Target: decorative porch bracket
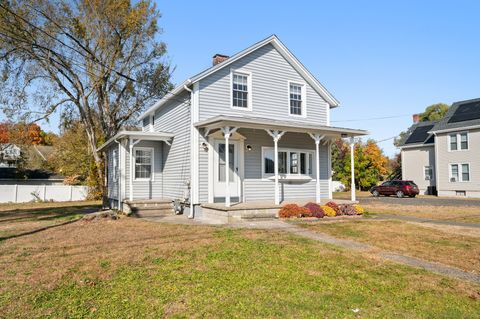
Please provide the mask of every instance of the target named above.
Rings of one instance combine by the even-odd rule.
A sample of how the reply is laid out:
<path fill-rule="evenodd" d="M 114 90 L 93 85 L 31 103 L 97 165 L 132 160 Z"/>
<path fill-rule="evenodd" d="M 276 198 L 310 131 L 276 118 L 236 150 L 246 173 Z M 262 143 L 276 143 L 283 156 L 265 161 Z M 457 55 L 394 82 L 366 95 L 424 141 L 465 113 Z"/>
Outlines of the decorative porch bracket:
<path fill-rule="evenodd" d="M 278 168 L 278 142 L 281 138 L 286 132 L 285 131 L 271 130 L 265 129 L 266 132 L 273 138 L 274 144 L 274 161 L 275 193 L 275 204 L 278 205 L 280 204 L 279 183 Z"/>
<path fill-rule="evenodd" d="M 320 155 L 319 146 L 322 139 L 324 139 L 325 135 L 321 135 L 316 133 L 315 134 L 311 133 L 309 133 L 310 137 L 315 141 L 316 153 L 316 161 L 315 159 L 316 167 L 316 203 L 320 204 L 321 199 L 320 180 Z"/>
<path fill-rule="evenodd" d="M 133 199 L 133 176 L 134 172 L 133 165 L 134 167 L 133 160 L 133 147 L 138 143 L 142 140 L 141 139 L 137 139 L 135 142 L 133 138 L 130 138 L 129 141 L 129 148 L 130 152 L 129 156 L 130 162 L 130 167 L 129 186 L 129 200 L 132 201 Z"/>
<path fill-rule="evenodd" d="M 230 170 L 229 163 L 229 139 L 232 134 L 233 134 L 237 131 L 238 127 L 233 127 L 225 126 L 227 127 L 222 127 L 221 130 L 224 136 L 225 140 L 225 181 L 226 185 L 225 190 L 225 206 L 229 208 L 231 204 L 230 191 L 229 182 L 230 184 L 229 175 L 229 168 Z"/>
<path fill-rule="evenodd" d="M 356 200 L 355 187 L 356 189 L 355 180 L 354 155 L 354 151 L 355 141 L 354 137 L 351 137 L 350 140 L 350 146 L 351 166 L 351 200 L 352 202 L 356 201 Z"/>

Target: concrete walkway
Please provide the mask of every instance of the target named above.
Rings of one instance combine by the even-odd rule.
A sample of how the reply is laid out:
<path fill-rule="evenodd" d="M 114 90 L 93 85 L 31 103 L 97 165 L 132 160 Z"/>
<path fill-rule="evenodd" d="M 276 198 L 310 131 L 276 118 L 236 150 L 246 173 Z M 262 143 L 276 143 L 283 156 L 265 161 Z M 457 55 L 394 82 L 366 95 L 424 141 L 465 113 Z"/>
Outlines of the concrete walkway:
<path fill-rule="evenodd" d="M 384 214 L 380 214 L 382 215 L 377 215 L 371 218 L 378 220 L 397 220 L 413 222 L 420 223 L 425 223 L 442 225 L 455 226 L 467 227 L 480 228 L 480 223 L 460 222 L 448 220 L 443 220 L 423 218 L 411 216 L 396 215 Z"/>
<path fill-rule="evenodd" d="M 343 248 L 360 252 L 367 252 L 380 258 L 386 260 L 430 271 L 439 274 L 454 278 L 463 280 L 478 284 L 480 284 L 480 274 L 471 273 L 454 267 L 447 266 L 443 264 L 424 260 L 418 258 L 386 251 L 382 251 L 373 246 L 355 241 L 343 239 L 339 239 L 323 233 L 310 231 L 310 230 L 279 220 L 270 220 L 266 221 L 256 221 L 240 222 L 228 226 L 239 228 L 266 229 L 283 231 L 307 238 L 313 240 L 338 246 Z"/>

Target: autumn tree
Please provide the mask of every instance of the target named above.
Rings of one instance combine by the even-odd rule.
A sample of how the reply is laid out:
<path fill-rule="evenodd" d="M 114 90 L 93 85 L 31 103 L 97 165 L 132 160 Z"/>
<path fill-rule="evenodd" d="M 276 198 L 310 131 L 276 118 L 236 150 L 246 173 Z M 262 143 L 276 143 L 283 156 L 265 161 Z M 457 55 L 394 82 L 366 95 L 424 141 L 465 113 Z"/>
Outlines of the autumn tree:
<path fill-rule="evenodd" d="M 68 1 L 40 0 L 19 0 L 15 1 L 0 1 L 0 66 L 3 71 L 0 86 L 0 106 L 10 118 L 19 117 L 32 121 L 48 117 L 59 109 L 64 119 L 80 120 L 86 135 L 85 142 L 94 161 L 97 179 L 101 181 L 103 173 L 101 154 L 96 152 L 97 147 L 105 140 L 116 134 L 118 130 L 151 103 L 161 97 L 171 88 L 169 63 L 165 60 L 166 45 L 157 39 L 161 31 L 157 23 L 160 13 L 149 0 L 132 1 L 128 0 L 90 0 Z"/>
<path fill-rule="evenodd" d="M 388 171 L 388 158 L 383 153 L 374 140 L 369 140 L 365 143 L 361 141 L 356 142 L 354 147 L 355 183 L 360 189 L 367 189 L 375 184 L 383 177 L 387 175 Z M 337 140 L 332 145 L 332 160 L 333 178 L 340 181 L 345 185 L 349 187 L 351 184 L 351 173 L 350 150 L 350 146 L 343 140 Z"/>

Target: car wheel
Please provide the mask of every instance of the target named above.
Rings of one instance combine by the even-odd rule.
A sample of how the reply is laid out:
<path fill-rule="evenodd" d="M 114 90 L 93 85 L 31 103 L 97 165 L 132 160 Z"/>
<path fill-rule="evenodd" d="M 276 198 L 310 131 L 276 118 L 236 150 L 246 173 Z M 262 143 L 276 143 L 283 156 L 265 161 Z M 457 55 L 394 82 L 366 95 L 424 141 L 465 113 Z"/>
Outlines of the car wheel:
<path fill-rule="evenodd" d="M 411 195 L 408 197 L 413 198 L 417 197 L 415 196 L 417 195 Z"/>
<path fill-rule="evenodd" d="M 375 197 L 379 197 L 380 194 L 379 194 L 378 190 L 374 190 L 372 193 L 373 196 Z"/>
<path fill-rule="evenodd" d="M 403 198 L 404 197 L 404 193 L 403 192 L 399 190 L 399 191 L 396 192 L 396 196 L 399 198 Z"/>

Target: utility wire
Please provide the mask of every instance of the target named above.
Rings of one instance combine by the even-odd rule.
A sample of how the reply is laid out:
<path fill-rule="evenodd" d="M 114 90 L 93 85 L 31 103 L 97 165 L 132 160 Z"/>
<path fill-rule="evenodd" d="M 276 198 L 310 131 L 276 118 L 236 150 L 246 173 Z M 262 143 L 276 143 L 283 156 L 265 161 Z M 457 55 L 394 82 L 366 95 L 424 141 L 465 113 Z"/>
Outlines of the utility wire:
<path fill-rule="evenodd" d="M 368 118 L 358 119 L 354 119 L 342 120 L 330 121 L 333 122 L 353 122 L 364 121 L 377 120 L 388 119 L 399 118 L 409 116 L 411 116 L 411 114 L 401 114 L 403 115 L 399 115 L 380 117 Z"/>

